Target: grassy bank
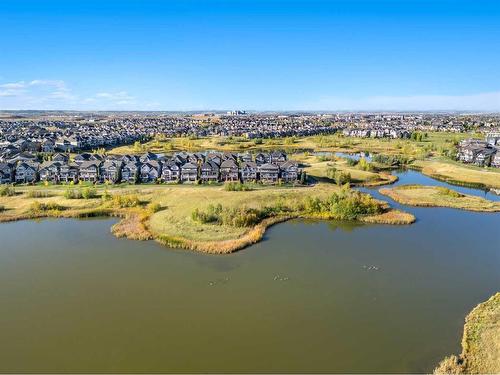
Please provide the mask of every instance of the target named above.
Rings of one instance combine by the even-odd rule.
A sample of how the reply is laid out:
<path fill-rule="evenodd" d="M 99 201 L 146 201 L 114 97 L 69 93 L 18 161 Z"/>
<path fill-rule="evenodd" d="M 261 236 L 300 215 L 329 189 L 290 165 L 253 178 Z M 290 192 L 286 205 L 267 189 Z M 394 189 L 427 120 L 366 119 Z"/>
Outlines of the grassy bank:
<path fill-rule="evenodd" d="M 462 342 L 462 352 L 459 356 L 453 355 L 445 358 L 434 371 L 435 374 L 490 374 L 500 373 L 500 293 L 497 293 L 487 301 L 476 306 L 466 317 Z"/>
<path fill-rule="evenodd" d="M 442 187 L 415 185 L 403 185 L 388 189 L 380 189 L 380 193 L 385 195 L 402 204 L 425 207 L 447 207 L 473 211 L 486 212 L 500 212 L 500 202 L 493 202 L 483 198 L 469 195 L 462 194 L 450 189 Z"/>
<path fill-rule="evenodd" d="M 112 227 L 112 231 L 116 236 L 142 240 L 154 239 L 166 245 L 211 253 L 227 253 L 243 248 L 260 240 L 268 226 L 292 218 L 341 219 L 393 224 L 407 224 L 414 221 L 414 216 L 395 211 L 365 195 L 350 191 L 345 193 L 342 188 L 334 184 L 318 183 L 313 186 L 282 187 L 276 186 L 256 186 L 248 191 L 231 191 L 220 185 L 127 185 L 111 188 L 100 186 L 93 188 L 92 194 L 68 194 L 68 189 L 60 186 L 42 186 L 15 188 L 14 194 L 0 197 L 0 222 L 47 217 L 72 217 L 113 216 L 120 217 L 121 221 Z M 210 206 L 221 207 L 217 212 L 218 217 L 213 221 L 205 215 Z M 193 214 L 198 209 L 198 216 Z"/>
<path fill-rule="evenodd" d="M 500 170 L 492 168 L 486 169 L 468 165 L 461 164 L 457 162 L 438 160 L 418 160 L 412 166 L 426 175 L 433 178 L 457 185 L 483 189 L 492 188 L 500 188 Z"/>

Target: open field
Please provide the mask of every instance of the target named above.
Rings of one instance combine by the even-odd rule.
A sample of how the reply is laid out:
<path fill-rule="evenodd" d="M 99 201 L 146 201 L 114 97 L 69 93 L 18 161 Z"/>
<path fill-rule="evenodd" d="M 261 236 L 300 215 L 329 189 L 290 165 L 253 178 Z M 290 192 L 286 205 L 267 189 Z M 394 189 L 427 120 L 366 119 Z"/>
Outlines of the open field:
<path fill-rule="evenodd" d="M 363 152 L 383 153 L 392 155 L 401 154 L 409 157 L 422 158 L 431 155 L 440 155 L 462 139 L 473 136 L 468 133 L 460 133 L 430 132 L 425 139 L 419 142 L 414 140 L 400 139 L 385 139 L 344 137 L 340 134 L 322 135 L 303 137 L 295 137 L 251 140 L 243 137 L 219 137 L 189 138 L 185 137 L 175 138 L 158 137 L 146 143 L 116 147 L 109 152 L 119 154 L 135 153 L 148 151 L 160 153 L 164 152 L 217 150 L 221 151 L 242 152 L 249 151 L 253 152 L 280 149 L 289 152 L 300 151 Z"/>
<path fill-rule="evenodd" d="M 385 195 L 402 204 L 415 206 L 428 207 L 448 207 L 472 211 L 489 212 L 500 212 L 500 202 L 493 202 L 483 198 L 459 193 L 453 190 L 441 187 L 416 185 L 402 185 L 390 189 L 386 188 L 380 189 L 380 193 Z"/>
<path fill-rule="evenodd" d="M 386 204 L 374 200 L 369 196 L 350 191 L 333 184 L 318 183 L 313 186 L 292 187 L 266 186 L 257 186 L 248 191 L 228 191 L 221 185 L 127 185 L 110 188 L 102 185 L 92 189 L 95 196 L 88 199 L 68 199 L 65 195 L 67 186 L 43 186 L 15 188 L 15 195 L 0 197 L 0 222 L 45 217 L 70 217 L 117 216 L 123 218 L 112 230 L 115 235 L 132 239 L 155 239 L 166 245 L 213 253 L 228 253 L 245 247 L 260 240 L 269 225 L 292 218 L 307 217 L 322 219 L 344 219 L 364 221 L 373 223 L 404 224 L 412 223 L 415 219 L 412 215 L 389 209 Z M 206 210 L 220 204 L 221 215 L 226 220 L 218 223 L 197 221 L 193 216 L 195 210 Z M 334 197 L 339 203 L 331 207 Z M 359 209 L 366 206 L 366 213 Z M 336 211 L 332 208 L 339 208 L 343 211 Z M 248 216 L 253 221 L 247 222 Z M 80 189 L 74 186 L 69 189 Z"/>
<path fill-rule="evenodd" d="M 493 374 L 500 373 L 500 293 L 497 293 L 488 300 L 478 305 L 466 317 L 462 342 L 462 352 L 459 356 L 453 355 L 445 358 L 434 371 L 435 374 Z"/>

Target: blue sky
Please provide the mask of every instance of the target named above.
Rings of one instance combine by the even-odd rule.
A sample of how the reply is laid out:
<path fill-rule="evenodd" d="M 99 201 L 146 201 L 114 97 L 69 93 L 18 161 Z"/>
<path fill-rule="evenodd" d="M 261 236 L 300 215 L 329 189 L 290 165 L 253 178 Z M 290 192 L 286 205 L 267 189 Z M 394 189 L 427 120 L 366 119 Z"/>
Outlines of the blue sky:
<path fill-rule="evenodd" d="M 453 109 L 464 110 L 500 110 L 500 1 L 422 0 L 366 0 L 336 1 L 262 0 L 104 1 L 46 1 L 1 0 L 0 5 L 0 109 L 157 110 L 251 109 L 256 110 L 413 110 Z"/>

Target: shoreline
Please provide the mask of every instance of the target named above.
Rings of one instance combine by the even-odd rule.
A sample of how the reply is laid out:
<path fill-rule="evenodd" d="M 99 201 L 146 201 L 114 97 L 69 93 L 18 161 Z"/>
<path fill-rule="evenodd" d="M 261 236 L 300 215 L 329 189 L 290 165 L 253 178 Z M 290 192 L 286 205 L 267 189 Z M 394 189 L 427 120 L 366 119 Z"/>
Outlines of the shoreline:
<path fill-rule="evenodd" d="M 324 221 L 336 220 L 318 215 L 305 215 L 301 214 L 283 215 L 266 218 L 248 229 L 242 236 L 232 239 L 217 241 L 199 241 L 186 238 L 158 233 L 154 233 L 148 226 L 149 214 L 140 210 L 126 211 L 122 209 L 117 210 L 97 208 L 98 209 L 86 209 L 78 211 L 65 212 L 48 212 L 37 215 L 22 215 L 14 217 L 0 218 L 0 224 L 25 220 L 52 219 L 121 218 L 118 222 L 111 226 L 110 231 L 116 238 L 123 238 L 142 241 L 153 240 L 166 247 L 196 251 L 209 254 L 230 254 L 244 249 L 261 241 L 267 229 L 277 224 L 296 219 L 310 219 Z M 379 214 L 363 216 L 354 221 L 369 224 L 406 225 L 413 224 L 417 220 L 413 215 L 396 209 L 386 208 L 385 212 Z"/>
<path fill-rule="evenodd" d="M 451 355 L 444 358 L 434 370 L 434 374 L 461 374 L 484 373 L 500 373 L 500 292 L 498 292 L 484 302 L 480 303 L 466 316 L 461 343 L 462 351 L 459 355 Z"/>
<path fill-rule="evenodd" d="M 484 213 L 491 213 L 500 212 L 500 202 L 496 202 L 472 195 L 463 194 L 451 189 L 436 186 L 418 185 L 401 185 L 393 188 L 385 188 L 378 190 L 381 194 L 386 196 L 401 204 L 416 207 L 438 207 L 451 208 Z"/>

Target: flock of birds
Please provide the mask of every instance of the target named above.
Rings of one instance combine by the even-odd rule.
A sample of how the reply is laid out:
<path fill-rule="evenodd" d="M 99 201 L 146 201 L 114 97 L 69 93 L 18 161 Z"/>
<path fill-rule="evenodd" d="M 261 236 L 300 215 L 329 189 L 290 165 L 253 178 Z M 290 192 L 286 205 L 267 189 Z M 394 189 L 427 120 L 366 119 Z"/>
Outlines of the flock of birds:
<path fill-rule="evenodd" d="M 208 285 L 210 286 L 214 286 L 218 284 L 225 284 L 230 281 L 229 277 L 223 277 L 225 278 L 221 278 L 214 281 L 209 281 Z M 363 265 L 362 268 L 366 270 L 373 271 L 378 271 L 381 269 L 377 266 L 373 265 Z M 277 274 L 276 274 L 273 279 L 275 281 L 288 281 L 290 277 Z"/>

